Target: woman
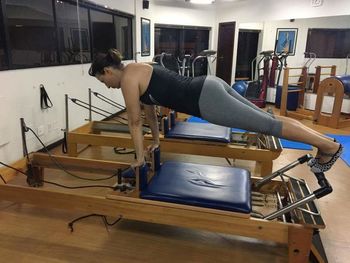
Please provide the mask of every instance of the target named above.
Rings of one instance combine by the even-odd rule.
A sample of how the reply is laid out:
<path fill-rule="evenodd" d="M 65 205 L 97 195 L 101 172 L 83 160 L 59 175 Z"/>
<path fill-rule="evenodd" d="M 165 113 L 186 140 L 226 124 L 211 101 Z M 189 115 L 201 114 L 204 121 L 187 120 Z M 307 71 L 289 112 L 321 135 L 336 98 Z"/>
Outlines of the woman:
<path fill-rule="evenodd" d="M 318 148 L 318 153 L 309 163 L 313 172 L 324 172 L 329 170 L 339 157 L 343 148 L 341 144 L 305 126 L 296 120 L 280 116 L 273 116 L 257 107 L 234 91 L 229 85 L 219 78 L 212 76 L 202 76 L 194 78 L 181 76 L 160 66 L 140 63 L 131 63 L 126 66 L 122 65 L 122 55 L 115 49 L 110 49 L 107 54 L 96 56 L 89 71 L 90 75 L 95 77 L 109 88 L 121 89 L 125 101 L 128 117 L 129 127 L 135 148 L 137 159 L 131 166 L 135 167 L 144 163 L 144 152 L 140 101 L 144 106 L 144 111 L 152 132 L 154 142 L 151 148 L 159 147 L 159 132 L 155 105 L 159 105 L 202 118 L 212 123 L 228 127 L 233 127 L 310 144 Z"/>

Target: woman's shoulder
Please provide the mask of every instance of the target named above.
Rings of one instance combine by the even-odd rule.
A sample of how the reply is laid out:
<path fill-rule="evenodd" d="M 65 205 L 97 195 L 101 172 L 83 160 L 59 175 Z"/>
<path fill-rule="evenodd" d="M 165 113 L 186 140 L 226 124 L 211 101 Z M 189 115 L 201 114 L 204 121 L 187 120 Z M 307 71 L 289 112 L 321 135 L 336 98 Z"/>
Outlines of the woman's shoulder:
<path fill-rule="evenodd" d="M 152 66 L 142 63 L 130 63 L 124 67 L 122 81 L 124 84 L 128 84 L 138 82 L 136 83 L 141 84 L 145 81 L 143 80 L 150 78 L 153 69 Z"/>

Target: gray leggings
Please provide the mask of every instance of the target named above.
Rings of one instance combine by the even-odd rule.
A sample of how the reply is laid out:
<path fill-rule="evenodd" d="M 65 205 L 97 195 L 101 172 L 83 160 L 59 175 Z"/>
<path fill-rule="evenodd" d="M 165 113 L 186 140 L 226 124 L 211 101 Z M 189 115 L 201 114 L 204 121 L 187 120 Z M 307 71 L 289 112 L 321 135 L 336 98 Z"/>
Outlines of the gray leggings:
<path fill-rule="evenodd" d="M 221 79 L 213 76 L 207 76 L 202 89 L 199 100 L 199 107 L 202 118 L 214 124 L 233 128 L 237 128 L 260 133 L 281 137 L 282 127 L 282 122 L 274 118 L 273 116 L 259 108 L 255 105 L 240 95 L 225 82 Z"/>

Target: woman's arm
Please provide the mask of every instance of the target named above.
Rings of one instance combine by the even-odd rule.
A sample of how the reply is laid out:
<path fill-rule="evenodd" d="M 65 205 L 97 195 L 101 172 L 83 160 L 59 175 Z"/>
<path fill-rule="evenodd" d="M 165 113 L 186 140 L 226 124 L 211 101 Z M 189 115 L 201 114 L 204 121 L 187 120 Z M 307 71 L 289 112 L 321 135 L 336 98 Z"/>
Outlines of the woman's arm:
<path fill-rule="evenodd" d="M 159 138 L 159 129 L 158 120 L 156 112 L 156 107 L 153 105 L 144 105 L 144 110 L 146 117 L 147 120 L 151 130 L 153 139 L 153 144 L 149 150 L 153 150 L 153 149 L 158 147 L 160 143 Z"/>
<path fill-rule="evenodd" d="M 135 163 L 132 164 L 132 166 L 138 166 L 144 163 L 144 158 L 143 137 L 142 128 L 141 111 L 139 97 L 140 92 L 139 91 L 139 85 L 137 79 L 130 76 L 125 76 L 121 84 L 121 88 L 123 96 L 125 101 L 128 117 L 128 122 L 129 128 L 134 145 L 136 155 L 137 159 Z"/>

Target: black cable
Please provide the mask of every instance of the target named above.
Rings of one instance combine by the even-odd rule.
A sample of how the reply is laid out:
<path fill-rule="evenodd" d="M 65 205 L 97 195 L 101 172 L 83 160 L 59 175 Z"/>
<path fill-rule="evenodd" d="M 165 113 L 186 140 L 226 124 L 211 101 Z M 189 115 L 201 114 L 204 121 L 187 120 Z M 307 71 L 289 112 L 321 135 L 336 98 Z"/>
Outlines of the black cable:
<path fill-rule="evenodd" d="M 125 110 L 126 108 L 120 104 L 100 94 L 96 92 L 93 92 L 94 95 L 99 99 L 121 110 Z"/>
<path fill-rule="evenodd" d="M 50 152 L 47 148 L 46 146 L 32 129 L 28 127 L 28 130 L 30 130 L 42 145 L 45 150 L 51 159 L 58 168 L 70 175 L 78 179 L 90 181 L 101 181 L 110 179 L 114 177 L 116 175 L 114 174 L 108 177 L 95 179 L 81 177 L 77 175 L 72 173 L 67 170 L 52 156 Z"/>
<path fill-rule="evenodd" d="M 114 187 L 106 185 L 97 185 L 79 186 L 68 186 L 64 185 L 49 181 L 43 180 L 39 181 L 45 183 L 50 184 L 64 188 L 71 189 L 88 188 L 98 187 L 99 188 L 109 188 L 114 190 Z M 5 166 L 18 172 L 28 177 L 28 174 L 14 167 L 4 163 L 0 161 L 0 164 Z M 3 177 L 0 175 L 4 182 L 7 184 Z"/>
<path fill-rule="evenodd" d="M 112 115 L 114 114 L 110 112 L 95 106 L 89 104 L 81 100 L 74 98 L 70 98 L 71 101 L 77 105 L 86 109 L 88 109 L 103 116 L 107 118 L 109 116 L 102 114 L 104 113 L 100 113 L 95 110 L 91 109 L 92 108 L 93 108 L 110 115 Z M 129 121 L 127 119 L 120 116 L 114 116 L 121 119 L 125 121 Z M 88 106 L 83 106 L 86 105 Z M 88 107 L 92 107 L 90 108 Z M 79 104 L 80 103 L 82 104 Z"/>
<path fill-rule="evenodd" d="M 94 214 L 90 214 L 83 216 L 77 218 L 68 223 L 68 226 L 70 229 L 72 233 L 74 230 L 73 226 L 75 222 L 79 221 L 86 218 L 95 216 L 100 217 L 101 217 L 107 229 L 107 226 L 112 226 L 119 222 L 122 218 L 122 216 L 121 216 L 112 223 L 109 223 L 106 216 L 104 215 L 98 214 L 92 213 Z"/>
<path fill-rule="evenodd" d="M 7 183 L 1 174 L 0 175 L 1 180 L 5 183 L 3 184 L 7 184 Z"/>
<path fill-rule="evenodd" d="M 134 154 L 135 152 L 135 150 L 126 151 L 126 148 L 124 148 L 114 147 L 114 152 L 117 154 Z"/>

